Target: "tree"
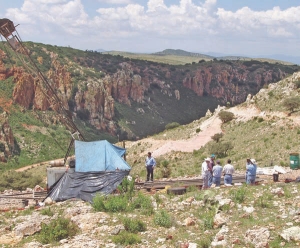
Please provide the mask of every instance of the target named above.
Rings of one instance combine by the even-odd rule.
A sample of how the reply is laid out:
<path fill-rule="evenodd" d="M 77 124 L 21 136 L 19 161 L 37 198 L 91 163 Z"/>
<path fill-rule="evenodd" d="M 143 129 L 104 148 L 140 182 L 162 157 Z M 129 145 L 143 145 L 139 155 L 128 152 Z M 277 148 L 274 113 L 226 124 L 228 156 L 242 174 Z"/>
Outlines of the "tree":
<path fill-rule="evenodd" d="M 234 114 L 232 112 L 226 111 L 220 111 L 218 115 L 222 122 L 225 123 L 226 123 L 232 120 L 233 118 L 234 120 Z"/>
<path fill-rule="evenodd" d="M 294 110 L 300 107 L 300 98 L 298 97 L 292 97 L 285 99 L 283 102 L 283 106 L 292 113 L 292 112 L 296 111 Z"/>
<path fill-rule="evenodd" d="M 227 156 L 228 152 L 234 148 L 233 144 L 230 142 L 217 142 L 219 143 L 214 142 L 210 144 L 209 148 L 209 152 L 218 156 L 216 157 L 223 157 Z"/>
<path fill-rule="evenodd" d="M 212 136 L 211 137 L 217 144 L 223 136 L 223 133 L 218 133 Z"/>

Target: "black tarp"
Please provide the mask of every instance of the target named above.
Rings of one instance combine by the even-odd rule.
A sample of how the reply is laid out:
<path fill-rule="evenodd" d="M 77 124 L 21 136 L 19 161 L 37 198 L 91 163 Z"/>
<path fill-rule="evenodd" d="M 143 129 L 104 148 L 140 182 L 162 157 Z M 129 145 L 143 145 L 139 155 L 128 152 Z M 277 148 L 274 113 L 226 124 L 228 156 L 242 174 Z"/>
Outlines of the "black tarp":
<path fill-rule="evenodd" d="M 91 172 L 70 172 L 66 171 L 64 175 L 61 178 L 55 185 L 48 195 L 53 201 L 64 201 L 73 198 L 77 198 L 81 199 L 85 201 L 92 202 L 93 197 L 98 193 L 106 195 L 112 193 L 122 181 L 125 176 L 129 175 L 130 171 L 121 170 L 123 171 L 113 171 Z"/>

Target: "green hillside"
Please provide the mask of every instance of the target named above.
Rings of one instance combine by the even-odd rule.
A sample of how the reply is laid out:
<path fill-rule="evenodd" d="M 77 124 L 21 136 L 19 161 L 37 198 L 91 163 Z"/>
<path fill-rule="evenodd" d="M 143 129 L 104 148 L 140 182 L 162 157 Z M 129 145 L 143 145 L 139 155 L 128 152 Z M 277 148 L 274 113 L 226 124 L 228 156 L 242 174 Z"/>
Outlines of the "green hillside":
<path fill-rule="evenodd" d="M 66 70 L 70 73 L 73 90 L 71 98 L 80 90 L 86 91 L 90 82 L 101 82 L 105 77 L 112 76 L 121 71 L 124 63 L 128 63 L 132 68 L 131 75 L 140 75 L 143 84 L 149 80 L 154 80 L 145 92 L 143 101 L 139 102 L 131 100 L 130 104 L 125 104 L 114 98 L 115 107 L 113 121 L 116 126 L 116 134 L 98 130 L 88 122 L 88 112 L 75 110 L 73 97 L 68 100 L 69 107 L 73 114 L 74 121 L 88 141 L 106 139 L 112 142 L 119 140 L 134 140 L 161 132 L 171 123 L 186 124 L 203 117 L 208 109 L 212 111 L 220 104 L 227 101 L 221 97 L 216 99 L 205 92 L 200 98 L 194 91 L 183 86 L 182 81 L 199 73 L 200 69 L 215 72 L 219 69 L 241 71 L 247 70 L 251 73 L 256 73 L 261 77 L 267 71 L 272 71 L 277 74 L 284 72 L 290 74 L 298 70 L 298 66 L 290 66 L 277 63 L 273 64 L 257 61 L 199 61 L 198 57 L 189 56 L 190 60 L 198 58 L 195 62 L 178 65 L 172 65 L 134 58 L 131 59 L 120 55 L 104 54 L 92 51 L 83 51 L 67 47 L 61 47 L 30 42 L 26 42 L 26 46 L 30 52 L 34 61 L 41 61 L 38 65 L 41 71 L 47 75 L 51 71 L 55 71 L 51 58 L 55 57 L 59 63 L 65 66 Z M 70 141 L 70 136 L 63 125 L 56 121 L 53 111 L 39 111 L 31 108 L 25 109 L 12 101 L 12 96 L 15 82 L 12 76 L 0 82 L 0 109 L 7 112 L 9 116 L 9 120 L 15 139 L 17 149 L 8 162 L 8 167 L 19 167 L 52 159 L 63 157 Z M 2 73 L 8 72 L 15 67 L 24 67 L 19 59 L 1 42 L 0 48 L 8 54 L 2 59 L 5 68 Z M 244 96 L 248 93 L 255 94 L 261 89 L 254 81 L 246 82 L 235 79 L 234 83 L 239 86 L 239 90 Z M 222 88 L 227 84 L 213 81 L 209 88 L 222 92 Z M 176 100 L 174 90 L 180 91 L 180 100 Z M 230 87 L 226 91 L 236 91 Z M 182 59 L 184 56 L 176 55 Z"/>

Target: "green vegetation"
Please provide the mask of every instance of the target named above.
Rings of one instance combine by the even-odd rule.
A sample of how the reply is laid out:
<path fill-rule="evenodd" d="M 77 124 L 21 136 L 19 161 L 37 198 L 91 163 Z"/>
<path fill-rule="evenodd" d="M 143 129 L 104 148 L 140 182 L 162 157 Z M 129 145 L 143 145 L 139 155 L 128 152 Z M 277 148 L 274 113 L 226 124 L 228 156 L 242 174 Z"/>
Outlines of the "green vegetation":
<path fill-rule="evenodd" d="M 50 244 L 58 242 L 59 240 L 75 236 L 79 231 L 79 229 L 77 225 L 73 223 L 70 219 L 60 218 L 56 218 L 58 219 L 54 219 L 48 224 L 49 225 L 42 223 L 42 227 L 40 232 L 37 236 L 37 239 L 43 244 Z"/>
<path fill-rule="evenodd" d="M 214 135 L 211 137 L 216 143 L 218 143 L 223 136 L 223 133 L 218 133 Z"/>
<path fill-rule="evenodd" d="M 123 218 L 122 222 L 126 231 L 132 233 L 136 233 L 146 231 L 146 224 L 142 221 L 137 219 L 133 219 L 125 217 L 126 218 Z"/>
<path fill-rule="evenodd" d="M 113 242 L 117 244 L 126 245 L 133 245 L 139 243 L 141 243 L 141 238 L 136 234 L 124 231 L 121 232 L 121 233 L 117 235 L 112 237 Z"/>
<path fill-rule="evenodd" d="M 171 168 L 168 160 L 164 160 L 159 164 L 162 165 L 158 167 L 162 167 L 160 169 L 162 177 L 165 178 L 169 178 L 171 175 Z"/>
<path fill-rule="evenodd" d="M 176 122 L 171 122 L 173 123 L 168 123 L 165 127 L 165 129 L 172 129 L 180 126 L 180 124 Z"/>
<path fill-rule="evenodd" d="M 106 196 L 97 195 L 93 198 L 93 202 L 92 205 L 95 210 L 95 211 L 104 212 L 123 212 L 128 210 L 127 204 L 128 200 L 128 198 L 124 196 L 120 196 L 116 197 L 112 195 Z"/>
<path fill-rule="evenodd" d="M 173 221 L 171 216 L 166 210 L 162 209 L 155 213 L 154 218 L 154 222 L 156 225 L 164 227 L 169 228 L 173 225 Z"/>
<path fill-rule="evenodd" d="M 24 190 L 27 188 L 33 188 L 37 185 L 44 186 L 45 188 L 45 183 L 43 182 L 43 178 L 32 173 L 28 172 L 27 172 L 6 171 L 2 173 L 0 175 L 0 191 L 4 191 L 5 189 Z"/>
<path fill-rule="evenodd" d="M 223 123 L 226 123 L 234 119 L 234 114 L 232 112 L 226 111 L 221 111 L 218 115 L 220 119 L 221 119 Z"/>
<path fill-rule="evenodd" d="M 300 107 L 300 97 L 289 97 L 291 98 L 286 98 L 283 103 L 284 107 L 292 113 L 293 112 Z"/>
<path fill-rule="evenodd" d="M 48 208 L 43 208 L 40 212 L 42 215 L 46 215 L 51 217 L 52 215 L 53 217 L 54 213 L 49 206 Z"/>

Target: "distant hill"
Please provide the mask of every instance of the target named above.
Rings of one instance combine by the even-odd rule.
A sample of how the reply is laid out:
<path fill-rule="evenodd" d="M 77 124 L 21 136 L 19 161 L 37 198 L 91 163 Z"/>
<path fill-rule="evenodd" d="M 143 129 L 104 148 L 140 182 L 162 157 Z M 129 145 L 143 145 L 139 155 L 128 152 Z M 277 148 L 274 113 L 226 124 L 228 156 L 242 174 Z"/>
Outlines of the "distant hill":
<path fill-rule="evenodd" d="M 106 50 L 102 49 L 98 49 L 94 51 L 99 52 L 101 52 L 99 53 L 106 52 Z"/>
<path fill-rule="evenodd" d="M 261 56 L 262 57 L 266 57 L 271 58 L 277 60 L 290 62 L 291 63 L 300 65 L 300 56 L 293 56 L 278 54 L 273 54 L 275 55 Z"/>
<path fill-rule="evenodd" d="M 199 57 L 209 59 L 213 59 L 214 57 L 212 56 L 199 53 L 189 52 L 179 49 L 166 49 L 160 52 L 152 53 L 155 55 L 171 55 L 184 56 Z"/>

